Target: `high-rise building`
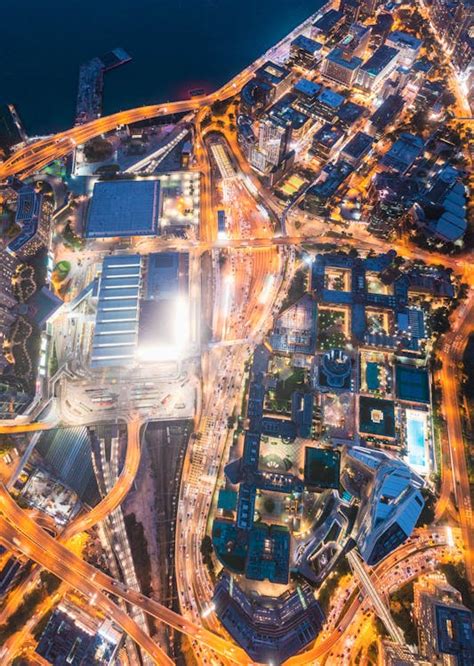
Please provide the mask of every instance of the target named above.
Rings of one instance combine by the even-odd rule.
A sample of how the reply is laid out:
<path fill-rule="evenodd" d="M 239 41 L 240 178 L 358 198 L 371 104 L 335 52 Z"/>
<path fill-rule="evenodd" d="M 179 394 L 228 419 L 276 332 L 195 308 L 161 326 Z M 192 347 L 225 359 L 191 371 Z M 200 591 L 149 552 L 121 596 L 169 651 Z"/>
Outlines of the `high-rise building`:
<path fill-rule="evenodd" d="M 0 104 L 0 153 L 3 152 L 4 154 L 9 155 L 12 147 L 26 140 L 26 135 L 18 114 L 14 106 L 10 104 Z"/>
<path fill-rule="evenodd" d="M 381 645 L 382 649 L 382 663 L 386 666 L 428 666 L 428 662 L 422 661 L 416 653 L 415 655 L 407 645 L 402 645 L 387 640 L 383 640 Z"/>
<path fill-rule="evenodd" d="M 291 125 L 281 123 L 274 118 L 267 117 L 260 122 L 258 136 L 258 146 L 259 150 L 265 157 L 267 162 L 275 166 L 279 165 L 288 151 L 288 147 L 291 134 Z"/>
<path fill-rule="evenodd" d="M 442 664 L 448 666 L 471 666 L 474 661 L 474 649 L 472 619 L 472 612 L 463 604 L 460 592 L 450 585 L 443 574 L 438 573 L 425 576 L 417 581 L 414 586 L 414 613 L 418 628 L 420 654 L 434 664 Z"/>
<path fill-rule="evenodd" d="M 361 555 L 368 564 L 373 565 L 380 561 L 408 538 L 413 531 L 424 505 L 424 500 L 420 491 L 424 481 L 403 462 L 387 453 L 355 446 L 347 449 L 345 453 L 346 463 L 341 481 L 346 490 L 360 499 L 361 503 L 353 530 L 353 535 Z M 377 423 L 390 417 L 382 411 L 383 406 L 375 407 L 370 411 L 370 418 L 376 419 Z"/>
<path fill-rule="evenodd" d="M 10 330 L 17 317 L 15 310 L 17 302 L 14 296 L 13 285 L 13 278 L 19 263 L 15 257 L 4 251 L 0 252 L 0 373 L 8 364 L 3 351 L 5 342 L 7 341 Z"/>
<path fill-rule="evenodd" d="M 372 27 L 371 32 L 371 39 L 374 46 L 380 46 L 384 44 L 387 37 L 391 30 L 394 23 L 394 19 L 392 15 L 388 13 L 380 13 L 377 17 L 376 24 Z"/>
<path fill-rule="evenodd" d="M 379 3 L 379 0 L 361 0 L 361 15 L 365 17 L 372 17 Z"/>
<path fill-rule="evenodd" d="M 8 244 L 7 249 L 10 253 L 21 258 L 32 256 L 42 248 L 49 246 L 51 216 L 53 212 L 53 203 L 51 197 L 37 192 L 33 186 L 29 185 L 25 185 L 18 191 L 18 200 L 15 220 L 17 224 L 21 229 L 20 233 Z"/>
<path fill-rule="evenodd" d="M 370 40 L 371 32 L 370 28 L 360 23 L 353 23 L 344 37 L 339 44 L 339 47 L 345 50 L 349 54 L 355 56 L 364 57 L 366 51 Z"/>
<path fill-rule="evenodd" d="M 344 15 L 344 22 L 348 25 L 354 23 L 358 20 L 361 8 L 361 4 L 359 0 L 341 0 L 339 7 L 339 11 L 341 11 Z"/>
<path fill-rule="evenodd" d="M 454 65 L 461 71 L 465 71 L 473 61 L 474 4 L 472 0 L 432 0 L 430 8 L 430 16 L 447 51 L 451 54 Z"/>

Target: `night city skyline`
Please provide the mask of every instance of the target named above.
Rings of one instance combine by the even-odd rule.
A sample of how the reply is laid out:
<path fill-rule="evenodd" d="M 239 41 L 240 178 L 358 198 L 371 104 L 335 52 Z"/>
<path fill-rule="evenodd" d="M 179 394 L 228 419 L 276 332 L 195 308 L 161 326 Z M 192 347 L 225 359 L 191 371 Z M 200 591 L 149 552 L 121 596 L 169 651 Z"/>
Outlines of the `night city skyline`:
<path fill-rule="evenodd" d="M 6 48 L 0 119 L 0 663 L 13 666 L 176 665 L 470 666 L 474 661 L 473 616 L 474 584 L 473 468 L 474 360 L 474 224 L 471 188 L 474 151 L 474 4 L 472 0 L 342 0 L 263 3 L 248 10 L 195 0 L 131 7 L 126 0 L 99 9 L 88 40 L 84 0 L 71 24 L 58 7 L 25 7 L 22 20 L 44 28 L 42 46 L 17 56 Z M 69 34 L 68 60 L 56 65 L 40 53 L 47 39 L 57 56 Z M 13 7 L 4 26 L 6 44 L 15 43 L 19 25 Z M 80 60 L 72 120 L 69 65 Z M 40 63 L 44 63 L 28 96 L 25 86 Z"/>

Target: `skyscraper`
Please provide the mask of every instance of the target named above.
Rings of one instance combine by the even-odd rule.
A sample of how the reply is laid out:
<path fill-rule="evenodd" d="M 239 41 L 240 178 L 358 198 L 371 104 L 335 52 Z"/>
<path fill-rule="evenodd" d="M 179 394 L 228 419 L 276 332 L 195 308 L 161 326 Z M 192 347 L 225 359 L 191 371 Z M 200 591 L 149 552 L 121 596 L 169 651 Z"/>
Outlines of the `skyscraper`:
<path fill-rule="evenodd" d="M 267 117 L 260 122 L 258 138 L 259 148 L 260 152 L 265 155 L 267 162 L 275 166 L 278 166 L 288 151 L 288 146 L 291 133 L 291 125 L 280 123 L 274 118 Z"/>

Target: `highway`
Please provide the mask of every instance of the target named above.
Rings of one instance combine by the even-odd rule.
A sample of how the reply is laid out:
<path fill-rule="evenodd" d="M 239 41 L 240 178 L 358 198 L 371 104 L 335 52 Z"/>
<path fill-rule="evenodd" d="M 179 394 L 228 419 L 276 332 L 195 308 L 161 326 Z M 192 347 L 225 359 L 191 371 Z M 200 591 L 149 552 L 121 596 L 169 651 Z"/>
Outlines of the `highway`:
<path fill-rule="evenodd" d="M 243 651 L 221 638 L 216 636 L 158 603 L 125 586 L 99 571 L 73 553 L 66 547 L 54 539 L 30 518 L 25 511 L 19 508 L 2 486 L 0 490 L 0 527 L 2 538 L 11 548 L 20 550 L 30 558 L 88 597 L 93 599 L 95 604 L 104 610 L 158 663 L 173 663 L 170 659 L 146 636 L 128 616 L 101 591 L 105 591 L 120 597 L 176 629 L 204 643 L 220 654 L 243 664 L 250 662 Z"/>
<path fill-rule="evenodd" d="M 123 466 L 116 483 L 112 488 L 98 504 L 85 514 L 80 515 L 68 525 L 61 537 L 62 542 L 66 540 L 78 533 L 89 529 L 101 521 L 121 504 L 132 486 L 139 468 L 141 456 L 140 433 L 143 423 L 139 418 L 135 417 L 129 420 L 127 424 L 127 446 L 125 460 Z"/>
<path fill-rule="evenodd" d="M 466 461 L 466 454 L 460 409 L 462 404 L 460 393 L 459 368 L 469 336 L 474 332 L 474 291 L 471 287 L 469 299 L 453 314 L 450 331 L 444 338 L 439 355 L 442 365 L 441 371 L 442 407 L 446 422 L 448 451 L 443 451 L 442 463 L 442 490 L 440 500 L 446 506 L 452 491 L 454 492 L 465 549 L 466 575 L 472 590 L 474 587 L 474 529 L 469 478 Z"/>

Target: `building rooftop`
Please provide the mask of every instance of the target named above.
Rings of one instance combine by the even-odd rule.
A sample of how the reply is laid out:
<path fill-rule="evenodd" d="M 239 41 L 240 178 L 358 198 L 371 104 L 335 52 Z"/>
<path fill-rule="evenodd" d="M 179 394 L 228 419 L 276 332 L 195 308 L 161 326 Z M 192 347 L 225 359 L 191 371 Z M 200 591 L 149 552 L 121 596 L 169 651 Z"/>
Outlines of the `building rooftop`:
<path fill-rule="evenodd" d="M 336 450 L 330 449 L 310 447 L 305 447 L 304 479 L 305 485 L 310 488 L 316 488 L 320 490 L 331 489 L 339 489 L 340 459 L 340 452 Z"/>
<path fill-rule="evenodd" d="M 262 581 L 266 579 L 273 583 L 288 584 L 290 547 L 290 534 L 287 527 L 276 525 L 267 525 L 263 523 L 258 523 L 250 530 L 248 544 L 248 552 L 245 570 L 245 574 L 248 579 Z"/>
<path fill-rule="evenodd" d="M 362 433 L 392 438 L 395 438 L 395 410 L 393 401 L 364 396 L 360 396 L 359 410 L 360 414 L 360 432 Z"/>
<path fill-rule="evenodd" d="M 367 153 L 370 149 L 373 143 L 373 138 L 363 132 L 357 132 L 355 136 L 351 140 L 343 149 L 343 154 L 348 156 L 354 159 L 359 159 Z"/>
<path fill-rule="evenodd" d="M 459 172 L 447 164 L 437 175 L 433 181 L 431 187 L 421 200 L 415 204 L 414 209 L 415 219 L 430 233 L 447 242 L 455 242 L 463 236 L 467 228 L 467 197 L 465 187 L 461 181 Z"/>
<path fill-rule="evenodd" d="M 388 64 L 398 56 L 399 52 L 396 48 L 383 45 L 377 49 L 369 59 L 362 65 L 361 69 L 365 72 L 374 77 L 376 77 L 386 68 Z"/>
<path fill-rule="evenodd" d="M 121 256 L 106 256 L 103 262 L 99 288 L 95 327 L 91 355 L 91 367 L 121 366 L 134 362 L 138 340 L 140 287 L 141 273 L 141 257 L 137 255 L 125 255 Z"/>
<path fill-rule="evenodd" d="M 313 145 L 322 145 L 329 149 L 333 147 L 337 142 L 341 140 L 345 133 L 342 128 L 337 125 L 333 125 L 326 123 L 314 134 L 313 139 Z"/>
<path fill-rule="evenodd" d="M 426 368 L 419 368 L 404 364 L 396 364 L 396 392 L 399 399 L 407 401 L 420 403 L 429 404 L 430 400 L 429 383 L 428 372 Z"/>
<path fill-rule="evenodd" d="M 424 141 L 421 137 L 408 133 L 402 133 L 399 137 L 383 157 L 380 162 L 383 166 L 388 167 L 402 174 L 408 170 L 422 153 L 424 148 Z"/>
<path fill-rule="evenodd" d="M 421 49 L 422 41 L 415 36 L 405 32 L 401 31 L 394 31 L 388 34 L 387 40 L 394 44 L 398 44 L 402 47 L 408 47 L 414 50 Z"/>
<path fill-rule="evenodd" d="M 293 93 L 288 93 L 274 104 L 268 112 L 268 115 L 272 120 L 284 125 L 290 125 L 293 130 L 299 130 L 308 120 L 308 116 L 296 110 L 292 105 L 297 97 Z"/>
<path fill-rule="evenodd" d="M 278 64 L 271 61 L 266 61 L 263 65 L 256 70 L 255 75 L 258 79 L 263 80 L 272 85 L 277 85 L 291 74 L 290 70 Z"/>
<path fill-rule="evenodd" d="M 294 87 L 294 91 L 306 97 L 314 98 L 319 93 L 321 89 L 321 85 L 317 83 L 308 80 L 303 78 L 296 83 Z"/>
<path fill-rule="evenodd" d="M 359 68 L 362 64 L 362 59 L 356 56 L 349 54 L 344 48 L 336 47 L 328 54 L 327 59 L 331 62 L 335 63 L 347 69 L 354 70 Z"/>
<path fill-rule="evenodd" d="M 322 626 L 324 616 L 311 588 L 307 584 L 299 585 L 294 590 L 285 592 L 280 598 L 260 595 L 251 597 L 247 595 L 234 578 L 224 572 L 217 583 L 213 600 L 219 618 L 225 628 L 238 644 L 242 646 L 252 659 L 259 663 L 272 664 L 281 663 L 293 655 L 299 652 L 316 638 Z"/>
<path fill-rule="evenodd" d="M 331 9 L 327 12 L 320 18 L 313 23 L 313 27 L 319 32 L 325 35 L 329 35 L 334 29 L 344 18 L 344 13 L 335 9 Z"/>
<path fill-rule="evenodd" d="M 159 221 L 161 204 L 160 197 L 160 181 L 155 179 L 131 180 L 101 181 L 95 182 L 92 198 L 89 207 L 86 231 L 86 237 L 91 238 L 120 237 L 127 237 L 145 235 L 155 235 L 159 233 Z"/>
<path fill-rule="evenodd" d="M 316 304 L 309 294 L 305 294 L 298 301 L 287 308 L 276 318 L 274 326 L 269 338 L 270 344 L 273 350 L 285 353 L 292 353 L 297 352 L 309 354 L 314 352 L 316 341 Z"/>
<path fill-rule="evenodd" d="M 348 126 L 353 124 L 363 116 L 366 112 L 365 107 L 350 101 L 348 101 L 339 109 L 338 114 L 338 118 L 344 125 Z"/>
<path fill-rule="evenodd" d="M 373 114 L 370 119 L 371 123 L 376 129 L 381 131 L 387 127 L 401 111 L 405 103 L 403 98 L 399 95 L 390 95 Z"/>
<path fill-rule="evenodd" d="M 36 192 L 33 186 L 29 185 L 24 185 L 19 191 L 15 221 L 21 228 L 20 232 L 8 245 L 8 250 L 14 254 L 20 251 L 26 243 L 32 239 L 36 235 L 40 223 L 41 215 L 42 195 Z"/>
<path fill-rule="evenodd" d="M 333 195 L 348 176 L 353 170 L 353 166 L 341 160 L 334 164 L 327 164 L 321 172 L 323 177 L 314 185 L 309 188 L 307 194 L 310 196 L 315 196 L 322 199 L 327 199 Z"/>
<path fill-rule="evenodd" d="M 314 40 L 303 35 L 299 35 L 291 42 L 291 46 L 305 51 L 313 55 L 320 51 L 322 48 L 322 44 Z"/>
<path fill-rule="evenodd" d="M 329 88 L 323 87 L 318 97 L 318 101 L 322 104 L 335 110 L 336 111 L 342 106 L 345 100 L 345 97 Z"/>

